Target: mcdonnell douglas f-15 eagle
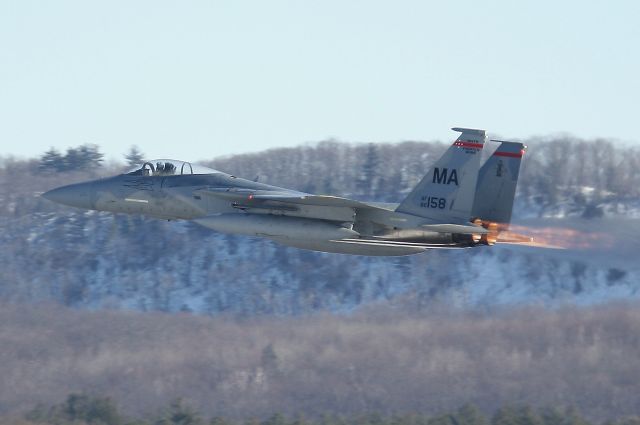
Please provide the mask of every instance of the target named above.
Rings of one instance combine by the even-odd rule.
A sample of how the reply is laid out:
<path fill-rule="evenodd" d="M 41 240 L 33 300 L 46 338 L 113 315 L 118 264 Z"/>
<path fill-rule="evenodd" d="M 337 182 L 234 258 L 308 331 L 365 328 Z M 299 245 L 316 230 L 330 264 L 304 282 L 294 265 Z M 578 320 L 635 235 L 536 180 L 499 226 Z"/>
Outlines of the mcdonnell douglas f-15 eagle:
<path fill-rule="evenodd" d="M 428 249 L 461 248 L 495 244 L 502 241 L 501 232 L 507 230 L 510 221 L 521 160 L 526 148 L 522 143 L 503 141 L 487 161 L 480 167 L 482 149 L 487 139 L 484 129 L 452 128 L 461 134 L 400 204 L 359 201 L 335 196 L 315 195 L 247 180 L 191 163 L 172 160 L 157 160 L 149 161 L 122 175 L 57 188 L 43 194 L 48 200 L 75 207 L 110 212 L 139 214 L 169 220 L 189 220 L 216 231 L 263 237 L 288 246 L 326 252 L 379 256 L 391 256 L 421 253 Z M 519 241 L 529 241 L 521 237 Z"/>

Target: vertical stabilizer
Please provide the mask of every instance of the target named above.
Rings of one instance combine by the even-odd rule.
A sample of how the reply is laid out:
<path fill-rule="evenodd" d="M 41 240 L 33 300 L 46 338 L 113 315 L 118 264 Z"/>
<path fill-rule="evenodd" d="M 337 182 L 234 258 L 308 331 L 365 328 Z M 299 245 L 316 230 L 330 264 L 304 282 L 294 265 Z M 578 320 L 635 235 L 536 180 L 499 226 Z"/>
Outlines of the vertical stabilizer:
<path fill-rule="evenodd" d="M 396 211 L 423 217 L 436 222 L 449 223 L 466 223 L 470 221 L 482 149 L 486 138 L 486 132 L 482 130 L 462 128 L 454 128 L 452 130 L 462 132 L 453 144 L 434 165 L 420 182 L 398 207 Z"/>
<path fill-rule="evenodd" d="M 523 143 L 502 141 L 499 147 L 480 169 L 472 212 L 472 216 L 486 222 L 492 222 L 501 224 L 503 229 L 510 222 L 521 161 L 526 148 Z"/>

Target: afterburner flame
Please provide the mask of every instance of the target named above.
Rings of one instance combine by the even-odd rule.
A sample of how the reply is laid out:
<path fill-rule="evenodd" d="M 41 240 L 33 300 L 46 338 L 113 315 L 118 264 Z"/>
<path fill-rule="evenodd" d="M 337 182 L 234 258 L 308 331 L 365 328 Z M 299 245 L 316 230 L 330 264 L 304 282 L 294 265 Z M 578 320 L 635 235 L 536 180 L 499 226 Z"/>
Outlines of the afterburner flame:
<path fill-rule="evenodd" d="M 559 249 L 575 249 L 584 250 L 596 248 L 610 248 L 613 244 L 613 238 L 608 234 L 601 232 L 587 232 L 570 228 L 554 227 L 535 227 L 531 226 L 511 225 L 509 231 L 501 232 L 497 242 L 502 243 L 509 243 L 546 248 Z"/>
<path fill-rule="evenodd" d="M 498 240 L 501 224 L 493 222 L 488 221 L 484 221 L 478 218 L 472 221 L 475 224 L 483 227 L 489 231 L 489 233 L 480 235 L 473 235 L 472 238 L 475 244 L 476 243 L 482 242 L 483 244 L 491 246 L 495 244 Z"/>

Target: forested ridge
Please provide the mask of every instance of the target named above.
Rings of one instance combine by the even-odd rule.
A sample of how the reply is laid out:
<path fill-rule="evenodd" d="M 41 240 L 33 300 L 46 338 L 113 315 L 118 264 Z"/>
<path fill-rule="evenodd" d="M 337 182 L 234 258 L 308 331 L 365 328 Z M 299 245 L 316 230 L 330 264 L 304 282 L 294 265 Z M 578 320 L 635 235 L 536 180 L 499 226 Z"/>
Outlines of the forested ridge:
<path fill-rule="evenodd" d="M 552 303 L 573 300 L 582 304 L 637 296 L 638 269 L 625 256 L 635 249 L 640 185 L 640 149 L 603 140 L 529 139 L 518 189 L 514 221 L 534 219 L 537 226 L 576 226 L 589 233 L 566 237 L 579 246 L 584 238 L 598 249 L 602 236 L 617 232 L 630 241 L 613 243 L 610 250 L 595 253 L 600 262 L 586 262 L 584 253 L 575 255 L 500 247 L 452 252 L 433 251 L 407 258 L 370 258 L 318 253 L 284 247 L 261 239 L 219 234 L 190 223 L 160 221 L 141 217 L 82 211 L 53 204 L 38 195 L 55 186 L 121 172 L 128 165 L 104 162 L 97 146 L 69 148 L 64 154 L 53 149 L 32 160 L 2 159 L 0 169 L 0 244 L 0 298 L 21 302 L 55 301 L 69 306 L 123 308 L 166 311 L 231 312 L 242 314 L 303 314 L 318 310 L 347 311 L 368 302 L 404 297 L 421 306 L 435 300 L 474 305 L 532 302 Z M 408 142 L 392 144 L 352 144 L 327 141 L 321 143 L 202 161 L 225 172 L 299 190 L 397 202 L 415 185 L 446 147 L 444 143 Z M 144 156 L 134 148 L 124 159 L 133 164 Z"/>
<path fill-rule="evenodd" d="M 259 152 L 212 159 L 202 158 L 180 158 L 205 164 L 229 173 L 251 179 L 256 177 L 267 183 L 315 193 L 329 193 L 380 201 L 397 202 L 421 179 L 429 167 L 449 145 L 441 142 L 416 142 L 353 144 L 330 140 L 291 148 L 277 148 Z M 555 211 L 558 203 L 570 201 L 597 206 L 604 202 L 625 201 L 637 201 L 640 196 L 640 150 L 637 146 L 618 144 L 607 139 L 585 140 L 569 137 L 553 138 L 549 137 L 523 140 L 528 146 L 518 187 L 518 200 L 542 215 Z M 106 163 L 97 145 L 82 145 L 66 149 L 64 154 L 53 148 L 36 158 L 27 160 L 8 157 L 0 158 L 0 195 L 3 201 L 0 207 L 1 216 L 17 216 L 31 213 L 41 208 L 35 203 L 19 199 L 64 182 L 114 174 L 141 161 L 146 156 L 135 147 L 123 155 L 123 163 Z M 488 143 L 485 155 L 491 152 L 498 144 Z M 155 153 L 162 158 L 162 152 Z"/>
<path fill-rule="evenodd" d="M 39 405 L 25 414 L 23 420 L 7 419 L 3 422 L 9 424 L 53 424 L 57 425 L 78 424 L 123 425 L 352 425 L 593 425 L 598 423 L 584 418 L 577 410 L 570 408 L 547 407 L 537 409 L 527 405 L 510 405 L 499 408 L 491 415 L 487 415 L 473 405 L 467 404 L 453 411 L 440 413 L 432 416 L 418 413 L 385 416 L 378 413 L 367 413 L 347 416 L 331 414 L 325 414 L 318 418 L 307 418 L 300 413 L 291 418 L 278 413 L 262 419 L 254 418 L 243 420 L 235 420 L 215 415 L 209 418 L 202 415 L 182 399 L 177 399 L 154 415 L 133 419 L 122 415 L 115 403 L 110 398 L 92 397 L 83 394 L 70 394 L 65 402 L 49 407 Z M 640 416 L 631 416 L 615 420 L 602 421 L 607 425 L 640 425 Z"/>
<path fill-rule="evenodd" d="M 49 151 L 31 160 L 4 158 L 0 163 L 0 414 L 6 423 L 100 424 L 147 423 L 151 424 L 312 425 L 459 425 L 475 423 L 491 425 L 634 424 L 640 403 L 640 322 L 637 303 L 640 296 L 639 235 L 639 149 L 603 141 L 565 139 L 529 140 L 518 191 L 514 222 L 529 232 L 540 228 L 574 243 L 575 249 L 549 250 L 503 246 L 456 251 L 433 251 L 406 258 L 372 258 L 311 252 L 283 247 L 265 240 L 219 234 L 192 224 L 77 210 L 53 204 L 38 194 L 64 184 L 116 174 L 146 155 L 133 149 L 122 163 L 106 163 L 96 145 Z M 399 202 L 447 146 L 441 143 L 352 144 L 327 141 L 316 144 L 206 160 L 208 165 L 236 175 L 306 191 Z M 465 417 L 470 405 L 478 407 L 472 422 Z"/>

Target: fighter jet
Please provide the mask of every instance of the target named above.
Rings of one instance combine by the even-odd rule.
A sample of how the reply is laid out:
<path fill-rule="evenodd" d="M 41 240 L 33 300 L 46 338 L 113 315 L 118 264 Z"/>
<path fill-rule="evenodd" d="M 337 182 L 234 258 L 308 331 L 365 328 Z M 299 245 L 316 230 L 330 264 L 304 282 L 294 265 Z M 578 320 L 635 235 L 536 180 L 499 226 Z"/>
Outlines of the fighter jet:
<path fill-rule="evenodd" d="M 58 203 L 80 208 L 118 213 L 140 214 L 155 218 L 173 220 L 189 220 L 215 231 L 261 237 L 289 246 L 317 251 L 374 256 L 394 256 L 420 253 L 430 249 L 445 249 L 489 246 L 501 241 L 500 235 L 509 225 L 521 160 L 526 148 L 522 143 L 503 141 L 486 162 L 480 167 L 482 149 L 488 139 L 484 130 L 464 128 L 452 128 L 461 134 L 400 204 L 361 201 L 335 196 L 317 195 L 274 186 L 241 178 L 189 162 L 162 159 L 149 161 L 122 175 L 57 188 L 43 194 L 45 198 Z"/>

